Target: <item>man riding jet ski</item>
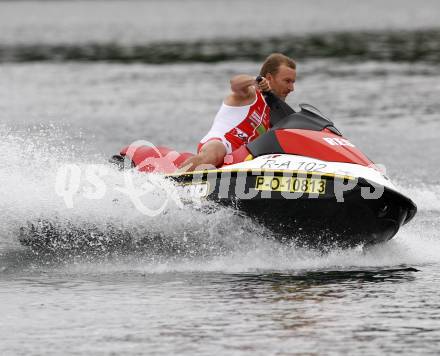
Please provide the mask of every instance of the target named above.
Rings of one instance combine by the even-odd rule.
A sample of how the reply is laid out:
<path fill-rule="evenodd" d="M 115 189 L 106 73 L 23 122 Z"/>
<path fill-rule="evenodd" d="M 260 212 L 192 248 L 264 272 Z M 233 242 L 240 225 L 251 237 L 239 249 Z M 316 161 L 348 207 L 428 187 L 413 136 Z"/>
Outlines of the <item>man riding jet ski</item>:
<path fill-rule="evenodd" d="M 294 75 L 289 80 L 290 89 L 282 93 L 267 90 L 273 86 L 269 79 L 257 78 L 259 89 L 252 92 L 256 99 L 246 110 L 261 102 L 262 106 L 253 110 L 259 114 L 260 122 L 255 121 L 253 135 L 233 129 L 225 132 L 224 138 L 210 140 L 209 133 L 201 142 L 199 154 L 177 153 L 166 147 L 129 146 L 121 150 L 120 154 L 112 157 L 111 161 L 123 167 L 126 160 L 140 171 L 148 173 L 158 172 L 175 181 L 178 187 L 193 197 L 210 199 L 236 208 L 274 231 L 279 238 L 310 246 L 336 246 L 344 247 L 375 244 L 389 240 L 395 235 L 401 226 L 413 218 L 417 209 L 414 203 L 398 191 L 386 175 L 335 128 L 334 124 L 317 109 L 307 104 L 300 105 L 301 110 L 296 112 L 275 94 L 286 95 L 293 90 Z M 197 169 L 198 164 L 210 164 L 212 169 Z M 269 121 L 265 123 L 267 113 L 266 104 L 270 109 Z M 225 102 L 224 111 L 232 106 Z"/>
<path fill-rule="evenodd" d="M 279 53 L 274 53 L 265 60 L 260 71 L 259 79 L 256 84 L 255 78 L 248 75 L 239 75 L 231 78 L 231 94 L 226 97 L 220 108 L 208 133 L 200 142 L 198 146 L 198 154 L 182 163 L 186 170 L 193 170 L 198 166 L 205 164 L 210 164 L 217 167 L 228 161 L 228 157 L 233 151 L 254 140 L 266 132 L 270 126 L 270 109 L 265 100 L 262 93 L 271 91 L 279 98 L 284 101 L 290 92 L 294 91 L 294 85 L 296 78 L 296 64 L 291 58 Z"/>

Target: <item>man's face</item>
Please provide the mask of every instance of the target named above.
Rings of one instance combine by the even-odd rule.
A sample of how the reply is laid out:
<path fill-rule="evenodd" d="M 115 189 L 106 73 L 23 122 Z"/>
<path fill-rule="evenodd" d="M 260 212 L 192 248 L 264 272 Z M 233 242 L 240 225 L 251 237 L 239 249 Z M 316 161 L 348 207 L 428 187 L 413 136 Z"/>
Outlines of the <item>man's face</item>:
<path fill-rule="evenodd" d="M 272 90 L 280 99 L 285 100 L 287 96 L 290 92 L 294 91 L 294 86 L 296 79 L 296 70 L 289 67 L 283 64 L 279 68 L 277 74 L 273 75 L 269 73 L 266 75 L 266 79 L 267 79 Z"/>

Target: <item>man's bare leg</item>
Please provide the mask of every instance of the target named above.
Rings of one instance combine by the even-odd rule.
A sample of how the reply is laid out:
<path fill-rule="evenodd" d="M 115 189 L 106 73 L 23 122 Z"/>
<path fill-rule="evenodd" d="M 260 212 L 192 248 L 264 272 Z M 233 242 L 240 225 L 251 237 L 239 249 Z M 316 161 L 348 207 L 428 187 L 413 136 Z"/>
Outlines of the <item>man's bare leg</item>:
<path fill-rule="evenodd" d="M 208 142 L 203 145 L 201 151 L 196 155 L 186 160 L 179 168 L 180 170 L 187 171 L 193 171 L 197 169 L 197 167 L 204 169 L 209 168 L 214 168 L 222 165 L 224 158 L 226 154 L 226 149 L 224 145 L 221 141 L 213 140 Z"/>

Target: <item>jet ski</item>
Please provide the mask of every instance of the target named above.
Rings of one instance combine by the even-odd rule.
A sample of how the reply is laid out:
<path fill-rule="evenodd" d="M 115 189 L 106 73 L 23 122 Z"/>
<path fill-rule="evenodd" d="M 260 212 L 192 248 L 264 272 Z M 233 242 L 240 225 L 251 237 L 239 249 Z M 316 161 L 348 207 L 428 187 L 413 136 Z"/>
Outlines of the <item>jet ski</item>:
<path fill-rule="evenodd" d="M 234 151 L 225 157 L 225 163 L 220 167 L 187 172 L 177 169 L 192 153 L 178 153 L 167 147 L 131 146 L 123 148 L 119 155 L 112 156 L 111 161 L 121 167 L 128 165 L 146 173 L 157 172 L 174 181 L 175 185 L 194 198 L 211 200 L 232 207 L 273 231 L 274 235 L 283 242 L 292 241 L 301 245 L 351 247 L 359 245 L 371 245 L 384 242 L 395 236 L 401 226 L 408 223 L 416 214 L 417 208 L 413 201 L 400 192 L 385 173 L 365 155 L 335 127 L 334 123 L 310 104 L 300 104 L 300 111 L 296 112 L 272 92 L 265 92 L 265 99 L 270 108 L 271 129 L 258 138 Z"/>

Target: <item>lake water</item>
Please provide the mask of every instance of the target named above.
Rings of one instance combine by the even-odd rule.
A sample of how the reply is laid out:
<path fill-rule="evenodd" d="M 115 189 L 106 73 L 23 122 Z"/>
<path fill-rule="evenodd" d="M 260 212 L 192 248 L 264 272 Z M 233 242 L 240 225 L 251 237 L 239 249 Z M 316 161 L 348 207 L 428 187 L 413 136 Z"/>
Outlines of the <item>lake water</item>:
<path fill-rule="evenodd" d="M 0 166 L 0 353 L 5 355 L 38 354 L 269 354 L 437 354 L 440 337 L 440 304 L 438 296 L 440 273 L 440 185 L 439 181 L 440 83 L 439 26 L 440 4 L 436 1 L 372 1 L 365 3 L 342 0 L 254 2 L 250 1 L 166 1 L 41 1 L 0 2 L 0 146 L 4 161 Z M 339 129 L 375 162 L 383 164 L 396 185 L 418 204 L 418 215 L 388 243 L 369 249 L 332 250 L 327 253 L 278 244 L 263 227 L 227 208 L 170 205 L 156 218 L 145 217 L 117 189 L 124 181 L 121 173 L 106 166 L 106 160 L 123 146 L 139 139 L 192 152 L 209 128 L 223 97 L 227 94 L 229 78 L 236 73 L 258 74 L 260 60 L 271 51 L 282 50 L 298 59 L 297 90 L 287 100 L 294 106 L 308 101 L 331 118 Z M 102 238 L 95 246 L 69 248 L 68 244 L 56 246 L 48 253 L 38 253 L 19 244 L 20 229 L 41 219 L 53 222 L 68 239 L 86 241 L 90 233 Z M 54 189 L 59 170 L 66 162 L 81 168 L 81 188 L 69 208 Z M 88 199 L 85 172 L 89 166 L 103 165 L 106 191 L 101 200 Z M 161 243 L 127 251 L 121 242 L 126 233 L 140 241 L 147 236 Z M 150 194 L 150 204 L 159 204 L 160 194 Z M 113 233 L 108 230 L 109 223 L 118 227 Z"/>

